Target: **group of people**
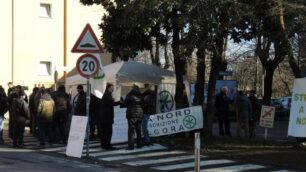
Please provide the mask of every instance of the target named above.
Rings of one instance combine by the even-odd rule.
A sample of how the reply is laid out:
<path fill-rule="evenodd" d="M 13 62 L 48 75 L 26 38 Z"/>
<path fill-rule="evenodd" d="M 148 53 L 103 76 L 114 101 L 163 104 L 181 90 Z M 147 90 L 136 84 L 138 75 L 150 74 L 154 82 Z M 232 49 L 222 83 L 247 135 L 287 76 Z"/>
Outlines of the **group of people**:
<path fill-rule="evenodd" d="M 46 142 L 53 143 L 58 143 L 67 144 L 71 115 L 86 116 L 86 95 L 81 84 L 77 86 L 77 94 L 71 102 L 71 95 L 67 93 L 64 86 L 60 85 L 56 91 L 52 91 L 43 87 L 34 87 L 28 99 L 21 86 L 14 86 L 9 82 L 9 89 L 7 95 L 2 87 L 0 87 L 0 143 L 4 143 L 3 136 L 3 128 L 4 114 L 9 110 L 9 136 L 13 141 L 13 147 L 21 147 L 24 145 L 23 140 L 24 130 L 27 122 L 29 121 L 30 132 L 35 136 L 39 138 L 40 143 L 39 147 L 44 147 Z M 127 108 L 126 116 L 128 123 L 128 149 L 134 149 L 134 133 L 136 133 L 136 146 L 139 148 L 145 145 L 151 145 L 149 134 L 147 128 L 148 121 L 150 115 L 155 114 L 155 92 L 152 91 L 149 84 L 144 84 L 145 91 L 141 93 L 139 87 L 134 84 L 131 90 L 126 96 L 125 100 L 114 101 L 112 94 L 114 90 L 114 86 L 110 83 L 108 83 L 102 99 L 95 97 L 92 93 L 90 96 L 89 119 L 90 133 L 89 140 L 94 140 L 98 137 L 101 143 L 101 149 L 110 150 L 114 149 L 111 144 L 111 139 L 113 131 L 112 126 L 114 122 L 114 106 L 120 105 Z M 143 132 L 144 139 L 141 138 Z"/>
<path fill-rule="evenodd" d="M 219 134 L 222 136 L 226 135 L 231 136 L 229 116 L 230 114 L 230 103 L 233 103 L 234 103 L 236 115 L 237 123 L 236 133 L 238 137 L 241 135 L 241 131 L 243 131 L 245 137 L 251 137 L 249 138 L 255 137 L 256 122 L 258 121 L 260 111 L 260 107 L 258 101 L 256 97 L 256 92 L 253 90 L 249 91 L 249 97 L 243 91 L 239 91 L 233 102 L 229 99 L 228 94 L 228 87 L 223 87 L 220 93 L 217 94 L 215 103 L 216 113 L 215 113 L 218 119 L 219 130 Z"/>
<path fill-rule="evenodd" d="M 111 150 L 115 148 L 111 146 L 112 129 L 112 125 L 114 121 L 114 106 L 120 105 L 122 107 L 127 107 L 126 116 L 128 123 L 128 147 L 127 149 L 131 150 L 135 148 L 134 137 L 134 133 L 136 133 L 136 146 L 139 148 L 145 145 L 151 145 L 150 140 L 149 134 L 147 128 L 148 120 L 150 115 L 155 114 L 155 93 L 150 88 L 149 84 L 144 84 L 145 90 L 142 94 L 140 91 L 139 86 L 134 84 L 132 88 L 126 96 L 125 100 L 114 101 L 112 94 L 114 88 L 112 84 L 107 84 L 106 90 L 102 98 L 101 102 L 101 106 L 99 106 L 100 114 L 98 117 L 98 132 L 100 133 L 101 141 L 101 145 L 102 149 Z M 143 133 L 144 138 L 142 141 L 142 134 Z"/>

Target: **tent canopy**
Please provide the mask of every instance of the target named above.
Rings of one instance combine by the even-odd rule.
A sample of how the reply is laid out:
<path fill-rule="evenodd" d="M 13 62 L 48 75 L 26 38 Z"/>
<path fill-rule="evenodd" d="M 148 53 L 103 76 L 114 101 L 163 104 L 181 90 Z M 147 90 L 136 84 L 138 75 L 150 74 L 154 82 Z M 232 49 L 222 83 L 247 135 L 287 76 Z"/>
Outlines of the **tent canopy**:
<path fill-rule="evenodd" d="M 163 83 L 176 83 L 176 79 L 175 74 L 173 71 L 166 70 L 156 66 L 134 61 L 121 61 L 114 63 L 110 64 L 103 67 L 103 71 L 105 72 L 106 77 L 106 81 L 109 82 L 113 83 L 117 85 L 129 85 L 133 83 L 147 83 L 151 84 L 156 85 Z M 86 83 L 86 79 L 77 74 L 66 79 L 66 83 L 69 85 L 84 84 Z"/>

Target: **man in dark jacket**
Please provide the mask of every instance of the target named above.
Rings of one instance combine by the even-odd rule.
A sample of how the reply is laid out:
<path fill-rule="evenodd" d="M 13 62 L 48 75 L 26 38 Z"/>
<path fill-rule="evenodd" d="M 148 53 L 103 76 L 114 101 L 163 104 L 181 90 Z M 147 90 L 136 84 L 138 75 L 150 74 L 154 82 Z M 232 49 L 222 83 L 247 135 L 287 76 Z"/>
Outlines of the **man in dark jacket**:
<path fill-rule="evenodd" d="M 153 145 L 150 143 L 150 139 L 147 126 L 148 125 L 148 121 L 150 117 L 150 115 L 155 114 L 156 110 L 156 100 L 154 91 L 151 90 L 149 84 L 144 84 L 145 90 L 142 95 L 144 99 L 144 105 L 143 107 L 144 115 L 142 123 L 142 128 L 144 139 L 144 145 L 148 145 L 146 146 Z"/>
<path fill-rule="evenodd" d="M 59 85 L 58 91 L 55 92 L 52 97 L 55 103 L 55 108 L 56 110 L 54 116 L 53 121 L 55 132 L 55 137 L 56 141 L 60 141 L 64 144 L 68 143 L 67 142 L 68 131 L 66 131 L 66 130 L 69 114 L 71 110 L 70 100 L 70 96 L 67 92 L 66 94 L 65 88 L 62 84 L 60 87 Z"/>
<path fill-rule="evenodd" d="M 112 84 L 108 83 L 106 87 L 106 89 L 101 101 L 101 106 L 99 106 L 99 113 L 97 121 L 98 123 L 98 129 L 100 134 L 101 144 L 101 148 L 107 150 L 111 150 L 115 149 L 111 146 L 112 128 L 112 125 L 114 121 L 114 106 L 118 105 L 121 103 L 119 102 L 114 102 L 114 100 L 112 96 L 113 89 L 114 89 Z"/>
<path fill-rule="evenodd" d="M 141 127 L 143 116 L 143 99 L 140 91 L 138 86 L 134 84 L 132 90 L 128 93 L 124 102 L 124 106 L 127 107 L 126 116 L 126 117 L 128 121 L 128 150 L 133 150 L 134 148 L 134 133 L 136 130 L 137 140 L 137 147 L 140 148 L 142 147 L 141 140 Z"/>
<path fill-rule="evenodd" d="M 75 98 L 76 100 L 74 110 L 74 114 L 72 115 L 86 116 L 86 94 L 83 89 L 83 86 L 82 85 L 78 85 L 77 87 L 77 91 L 78 93 Z"/>
<path fill-rule="evenodd" d="M 224 134 L 224 126 L 225 128 L 225 133 L 226 135 L 231 136 L 229 118 L 229 99 L 227 95 L 228 91 L 228 87 L 224 87 L 220 90 L 222 91 L 216 95 L 215 108 L 216 106 L 216 115 L 218 118 L 219 129 L 219 133 L 222 137 Z"/>
<path fill-rule="evenodd" d="M 241 129 L 244 129 L 244 134 L 246 137 L 249 136 L 249 119 L 251 118 L 252 112 L 252 106 L 250 101 L 247 96 L 242 92 L 244 91 L 240 91 L 239 90 L 238 95 L 235 100 L 236 106 L 237 125 L 236 132 L 237 132 L 237 136 L 240 136 L 240 133 Z"/>
<path fill-rule="evenodd" d="M 23 139 L 25 126 L 26 120 L 29 119 L 29 112 L 28 105 L 22 97 L 23 91 L 21 86 L 19 85 L 17 86 L 16 87 L 16 96 L 12 101 L 12 112 L 13 132 L 13 146 L 16 147 L 22 147 L 24 143 L 23 144 Z"/>

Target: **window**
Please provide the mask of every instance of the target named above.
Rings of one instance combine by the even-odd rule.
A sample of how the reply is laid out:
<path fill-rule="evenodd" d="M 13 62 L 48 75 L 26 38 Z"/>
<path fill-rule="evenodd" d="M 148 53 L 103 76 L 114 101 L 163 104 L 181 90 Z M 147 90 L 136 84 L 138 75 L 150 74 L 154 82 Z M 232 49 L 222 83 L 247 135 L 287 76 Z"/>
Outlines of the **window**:
<path fill-rule="evenodd" d="M 41 76 L 50 76 L 52 72 L 51 71 L 51 62 L 47 61 L 40 61 L 38 69 L 38 74 Z"/>
<path fill-rule="evenodd" d="M 41 3 L 39 9 L 39 17 L 47 18 L 51 18 L 51 4 L 49 4 Z"/>

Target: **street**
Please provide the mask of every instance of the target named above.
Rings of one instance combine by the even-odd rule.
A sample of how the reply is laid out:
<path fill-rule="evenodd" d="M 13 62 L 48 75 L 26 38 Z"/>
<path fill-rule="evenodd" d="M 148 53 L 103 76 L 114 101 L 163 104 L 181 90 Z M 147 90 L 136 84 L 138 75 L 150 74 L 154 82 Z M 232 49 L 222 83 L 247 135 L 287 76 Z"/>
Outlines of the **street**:
<path fill-rule="evenodd" d="M 25 144 L 24 149 L 14 149 L 10 146 L 10 142 L 7 137 L 7 133 L 5 133 L 6 142 L 9 146 L 1 146 L 0 153 L 1 157 L 0 160 L 1 166 L 0 168 L 6 171 L 88 171 L 139 171 L 194 171 L 194 156 L 192 152 L 179 150 L 174 150 L 156 143 L 152 146 L 146 146 L 139 149 L 131 150 L 126 150 L 127 144 L 125 143 L 114 145 L 117 150 L 109 151 L 101 150 L 99 141 L 91 141 L 90 143 L 89 158 L 86 157 L 86 151 L 84 145 L 83 155 L 81 159 L 68 157 L 65 154 L 66 146 L 59 144 L 48 145 L 46 148 L 40 149 L 38 140 L 30 135 L 28 130 L 26 130 L 25 139 Z M 250 163 L 242 162 L 225 158 L 211 157 L 202 155 L 200 161 L 201 171 L 283 171 L 292 171 L 290 170 L 279 167 Z"/>

